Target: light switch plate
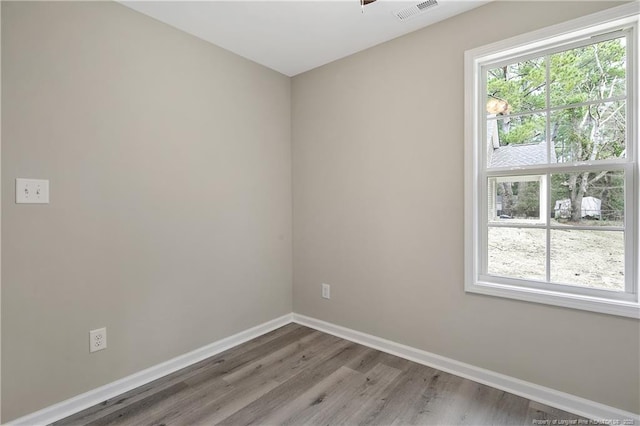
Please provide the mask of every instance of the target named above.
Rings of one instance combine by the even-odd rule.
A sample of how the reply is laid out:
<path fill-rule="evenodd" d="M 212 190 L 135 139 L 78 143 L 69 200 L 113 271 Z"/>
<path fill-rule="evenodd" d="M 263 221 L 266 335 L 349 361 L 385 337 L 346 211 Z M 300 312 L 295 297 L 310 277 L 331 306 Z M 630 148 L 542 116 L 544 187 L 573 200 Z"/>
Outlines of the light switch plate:
<path fill-rule="evenodd" d="M 49 180 L 16 178 L 16 203 L 21 204 L 21 203 L 38 204 L 49 204 Z"/>

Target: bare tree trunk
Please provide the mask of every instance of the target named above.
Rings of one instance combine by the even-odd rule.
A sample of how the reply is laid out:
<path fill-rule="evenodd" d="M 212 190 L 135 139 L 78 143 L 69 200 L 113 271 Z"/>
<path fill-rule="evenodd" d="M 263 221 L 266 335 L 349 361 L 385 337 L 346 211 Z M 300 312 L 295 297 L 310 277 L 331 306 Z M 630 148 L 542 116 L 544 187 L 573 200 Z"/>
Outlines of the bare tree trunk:
<path fill-rule="evenodd" d="M 613 215 L 613 210 L 610 205 L 610 190 L 609 188 L 611 184 L 611 176 L 607 174 L 604 178 L 604 187 L 600 195 L 601 203 L 600 219 L 609 219 L 616 220 L 612 217 Z"/>
<path fill-rule="evenodd" d="M 513 195 L 513 191 L 510 182 L 503 182 L 501 184 L 503 191 L 502 202 L 502 206 L 503 214 L 506 214 L 510 216 L 513 216 L 514 199 Z"/>
<path fill-rule="evenodd" d="M 526 216 L 527 212 L 526 199 L 527 190 L 527 186 L 528 182 L 518 182 L 518 195 L 515 201 L 513 209 L 515 215 L 520 216 Z"/>
<path fill-rule="evenodd" d="M 571 191 L 571 222 L 579 222 L 582 217 L 582 200 L 586 192 L 588 185 L 589 172 L 582 172 L 584 173 L 571 175 L 569 182 L 569 184 Z"/>

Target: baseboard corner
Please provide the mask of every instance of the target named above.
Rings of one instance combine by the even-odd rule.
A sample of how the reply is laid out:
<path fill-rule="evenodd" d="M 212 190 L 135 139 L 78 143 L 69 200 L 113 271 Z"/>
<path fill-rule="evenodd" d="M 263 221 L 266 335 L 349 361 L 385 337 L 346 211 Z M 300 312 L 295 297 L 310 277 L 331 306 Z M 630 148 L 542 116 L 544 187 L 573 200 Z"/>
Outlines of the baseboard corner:
<path fill-rule="evenodd" d="M 274 330 L 288 324 L 293 321 L 293 314 L 289 313 L 209 344 L 164 362 L 76 396 L 44 408 L 32 413 L 7 422 L 6 425 L 20 426 L 47 425 L 136 388 L 191 365 Z"/>
<path fill-rule="evenodd" d="M 475 366 L 365 333 L 304 315 L 293 313 L 292 317 L 293 322 L 357 343 L 452 374 L 489 386 L 550 406 L 599 422 L 593 424 L 612 424 L 617 421 L 621 424 L 640 424 L 640 415 L 580 397 Z"/>

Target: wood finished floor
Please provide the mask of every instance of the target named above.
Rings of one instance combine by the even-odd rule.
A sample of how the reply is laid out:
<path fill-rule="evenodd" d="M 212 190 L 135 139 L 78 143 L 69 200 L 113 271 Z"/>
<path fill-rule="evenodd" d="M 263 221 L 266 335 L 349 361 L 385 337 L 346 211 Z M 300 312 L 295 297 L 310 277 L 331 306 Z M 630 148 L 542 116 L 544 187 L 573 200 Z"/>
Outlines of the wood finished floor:
<path fill-rule="evenodd" d="M 62 420 L 53 425 L 249 425 L 342 425 L 533 425 L 535 420 L 576 420 L 580 417 L 486 386 L 296 324 L 290 324 L 274 331 Z"/>

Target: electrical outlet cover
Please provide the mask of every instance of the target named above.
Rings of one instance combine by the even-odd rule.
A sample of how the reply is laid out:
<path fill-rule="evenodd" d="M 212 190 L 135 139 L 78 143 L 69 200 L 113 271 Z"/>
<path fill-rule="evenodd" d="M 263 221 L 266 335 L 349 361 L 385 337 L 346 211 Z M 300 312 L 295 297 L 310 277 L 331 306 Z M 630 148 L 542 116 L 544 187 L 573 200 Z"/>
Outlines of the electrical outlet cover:
<path fill-rule="evenodd" d="M 99 328 L 101 329 L 90 330 L 90 352 L 94 352 L 106 349 L 107 345 L 107 339 L 106 328 Z"/>
<path fill-rule="evenodd" d="M 326 299 L 330 299 L 330 285 L 328 284 L 324 284 L 323 282 L 322 287 L 322 297 Z"/>

